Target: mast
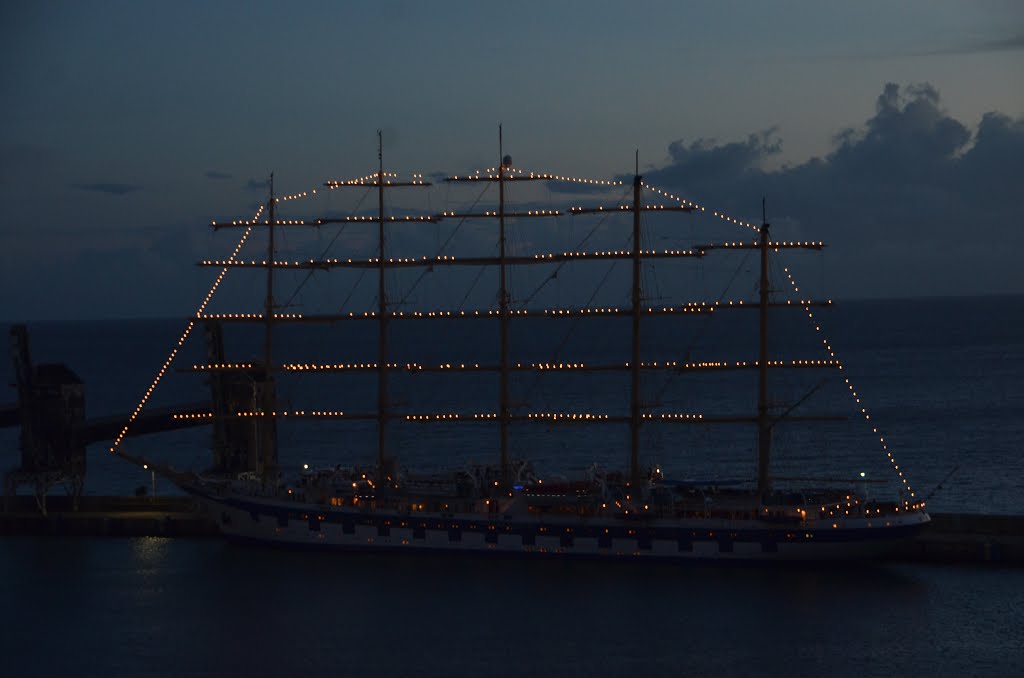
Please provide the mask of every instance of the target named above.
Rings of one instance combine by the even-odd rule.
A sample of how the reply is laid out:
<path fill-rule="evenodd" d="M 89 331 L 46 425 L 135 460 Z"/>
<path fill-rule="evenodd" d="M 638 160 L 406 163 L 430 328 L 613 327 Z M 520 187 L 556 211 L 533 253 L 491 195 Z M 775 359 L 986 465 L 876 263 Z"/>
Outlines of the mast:
<path fill-rule="evenodd" d="M 389 325 L 388 298 L 386 284 L 386 270 L 391 267 L 385 256 L 386 246 L 385 225 L 399 221 L 406 223 L 433 222 L 434 218 L 402 219 L 384 216 L 384 189 L 406 187 L 426 187 L 432 185 L 422 180 L 422 175 L 414 174 L 411 181 L 400 181 L 394 172 L 390 181 L 383 169 L 382 131 L 378 128 L 378 170 L 375 174 L 378 199 L 378 208 L 376 216 L 363 215 L 343 220 L 332 219 L 302 220 L 285 223 L 291 226 L 318 226 L 329 223 L 372 223 L 376 220 L 378 227 L 378 249 L 376 261 L 371 259 L 365 262 L 367 268 L 376 268 L 378 272 L 378 307 L 375 314 L 366 314 L 366 318 L 374 320 L 378 323 L 378 354 L 375 369 L 378 376 L 378 398 L 376 412 L 367 418 L 376 419 L 378 425 L 377 462 L 379 480 L 386 483 L 394 474 L 394 457 L 388 454 L 387 427 L 392 415 L 388 384 L 388 329 Z M 322 185 L 333 188 L 374 186 L 361 179 L 356 181 L 327 181 Z M 351 313 L 347 315 L 334 315 L 336 319 L 354 317 Z"/>
<path fill-rule="evenodd" d="M 641 251 L 640 228 L 642 188 L 642 179 L 639 174 L 637 150 L 636 157 L 636 166 L 633 184 L 633 237 L 632 260 L 632 338 L 630 427 L 631 431 L 630 462 L 630 479 L 634 489 L 639 488 L 641 481 L 639 458 L 641 415 L 640 386 L 641 351 L 640 342 L 641 297 Z"/>
<path fill-rule="evenodd" d="M 508 453 L 509 431 L 509 359 L 508 314 L 509 299 L 507 287 L 504 184 L 505 186 L 505 158 L 503 151 L 502 127 L 499 123 L 499 166 L 498 175 L 499 197 L 499 314 L 500 336 L 500 391 L 499 395 L 500 461 L 503 488 L 509 484 L 509 462 Z"/>
<path fill-rule="evenodd" d="M 278 471 L 276 440 L 276 420 L 274 414 L 276 410 L 276 397 L 272 374 L 272 347 L 274 316 L 273 273 L 275 266 L 275 248 L 274 244 L 276 199 L 274 193 L 273 171 L 269 182 L 270 194 L 268 202 L 268 221 L 267 284 L 264 314 L 265 320 L 264 368 L 261 384 L 253 384 L 255 400 L 259 402 L 265 416 L 260 420 L 257 439 L 259 447 L 256 455 L 258 468 L 264 482 L 270 482 L 276 478 Z"/>
<path fill-rule="evenodd" d="M 768 273 L 769 229 L 765 214 L 765 202 L 763 198 L 762 205 L 762 221 L 759 244 L 760 254 L 759 315 L 759 386 L 757 411 L 758 433 L 758 492 L 763 503 L 771 492 L 771 483 L 769 473 L 771 438 L 771 426 L 769 420 L 768 385 L 768 315 L 770 290 Z"/>
<path fill-rule="evenodd" d="M 378 471 L 382 481 L 391 474 L 387 467 L 387 426 L 389 402 L 387 365 L 388 355 L 388 330 L 385 262 L 384 176 L 382 154 L 382 131 L 378 129 L 378 156 L 379 164 L 377 176 L 378 192 L 378 215 L 379 237 L 378 266 L 378 353 L 377 362 L 378 384 Z"/>
<path fill-rule="evenodd" d="M 275 203 L 273 177 L 272 171 L 269 182 L 270 194 L 268 205 L 268 227 L 267 280 L 265 306 L 265 330 L 264 363 L 269 378 L 272 356 L 272 330 L 274 313 L 273 288 L 274 255 L 274 239 Z"/>

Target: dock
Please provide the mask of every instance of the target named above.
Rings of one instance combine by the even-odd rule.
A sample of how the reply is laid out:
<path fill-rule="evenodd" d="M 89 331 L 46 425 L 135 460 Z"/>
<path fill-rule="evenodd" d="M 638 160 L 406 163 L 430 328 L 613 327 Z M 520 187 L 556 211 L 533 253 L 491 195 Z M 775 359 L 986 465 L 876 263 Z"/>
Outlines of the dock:
<path fill-rule="evenodd" d="M 1024 516 L 971 514 L 963 513 L 949 514 L 930 514 L 932 521 L 920 535 L 906 543 L 892 558 L 901 561 L 956 564 L 961 563 L 987 563 L 1011 566 L 1024 566 Z"/>
<path fill-rule="evenodd" d="M 219 537 L 218 528 L 204 516 L 193 498 L 181 496 L 154 497 L 80 496 L 78 510 L 73 509 L 72 498 L 67 496 L 54 496 L 47 499 L 47 515 L 40 514 L 33 496 L 17 496 L 10 499 L 9 510 L 0 513 L 0 536 L 125 537 Z"/>
<path fill-rule="evenodd" d="M 106 537 L 116 538 L 154 536 L 160 537 L 203 538 L 218 537 L 218 527 L 206 517 L 192 498 L 183 496 L 149 497 L 86 496 L 80 497 L 78 510 L 73 510 L 71 497 L 53 496 L 48 501 L 48 516 L 41 515 L 32 496 L 12 497 L 8 511 L 0 513 L 0 537 L 17 536 Z M 918 537 L 908 541 L 891 557 L 893 561 L 941 564 L 986 564 L 1017 567 L 1024 566 L 1024 516 L 961 514 L 932 514 L 932 521 Z"/>

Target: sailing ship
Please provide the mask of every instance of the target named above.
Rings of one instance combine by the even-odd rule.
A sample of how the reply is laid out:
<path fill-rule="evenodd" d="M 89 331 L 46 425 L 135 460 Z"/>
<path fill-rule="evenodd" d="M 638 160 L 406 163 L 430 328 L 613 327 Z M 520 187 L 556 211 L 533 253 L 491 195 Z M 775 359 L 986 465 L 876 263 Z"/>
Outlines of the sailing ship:
<path fill-rule="evenodd" d="M 770 371 L 789 365 L 769 355 L 769 319 L 772 308 L 794 303 L 772 300 L 768 258 L 783 249 L 821 250 L 823 242 L 774 242 L 764 218 L 754 241 L 699 245 L 685 250 L 644 250 L 641 215 L 648 211 L 690 213 L 704 208 L 645 184 L 636 165 L 630 203 L 574 207 L 564 212 L 583 217 L 614 212 L 632 216 L 632 238 L 629 250 L 511 255 L 506 244 L 507 220 L 559 217 L 561 210 L 509 209 L 505 187 L 516 182 L 552 182 L 562 176 L 516 169 L 503 152 L 499 129 L 499 162 L 492 168 L 465 176 L 446 176 L 445 182 L 497 185 L 496 209 L 389 217 L 385 204 L 390 189 L 430 186 L 420 174 L 407 181 L 385 170 L 379 137 L 377 171 L 357 180 L 326 182 L 326 189 L 369 188 L 377 194 L 377 214 L 303 220 L 279 219 L 279 203 L 298 196 L 275 197 L 271 175 L 270 197 L 251 220 L 213 223 L 215 229 L 244 229 L 244 234 L 230 259 L 200 262 L 222 273 L 178 344 L 179 348 L 196 323 L 205 323 L 211 340 L 209 362 L 191 368 L 211 378 L 215 405 L 209 414 L 181 414 L 213 425 L 215 467 L 204 473 L 181 473 L 119 449 L 128 426 L 110 450 L 165 474 L 199 501 L 229 539 L 300 548 L 620 559 L 804 560 L 874 556 L 915 533 L 930 520 L 885 444 L 883 448 L 901 485 L 900 497 L 885 501 L 869 499 L 856 480 L 797 491 L 777 488 L 773 478 L 772 435 L 777 423 L 813 419 L 775 411 L 769 397 Z M 641 428 L 669 421 L 717 422 L 701 414 L 653 413 L 641 397 L 642 374 L 658 364 L 646 362 L 640 345 L 645 317 L 714 311 L 703 303 L 658 308 L 646 306 L 641 272 L 645 259 L 701 257 L 717 249 L 754 251 L 759 257 L 758 300 L 746 305 L 759 313 L 758 359 L 751 363 L 671 363 L 671 370 L 742 367 L 757 371 L 757 412 L 750 417 L 722 417 L 719 423 L 737 423 L 756 428 L 757 474 L 742 485 L 674 481 L 658 466 L 641 464 Z M 588 413 L 522 413 L 510 394 L 510 375 L 516 370 L 607 369 L 574 363 L 524 365 L 511 360 L 510 323 L 523 316 L 625 317 L 631 323 L 630 360 L 618 368 L 629 373 L 629 412 L 624 416 Z M 473 363 L 425 368 L 456 373 L 489 370 L 498 375 L 497 409 L 485 413 L 402 413 L 389 398 L 389 384 L 396 370 L 423 371 L 426 366 L 395 362 L 388 325 L 446 314 L 461 317 L 482 315 L 497 320 L 499 365 L 488 367 Z M 357 316 L 377 323 L 377 361 L 357 365 L 276 362 L 274 354 L 275 327 L 289 323 L 343 323 L 358 314 L 308 315 L 289 313 L 275 302 L 274 273 L 283 269 L 321 271 L 347 267 L 377 273 L 376 309 Z M 628 468 L 618 471 L 595 467 L 578 479 L 542 478 L 530 462 L 510 455 L 510 427 L 520 421 L 629 424 Z M 631 265 L 630 308 L 525 309 L 512 307 L 508 283 L 511 266 L 621 260 Z M 278 423 L 286 417 L 374 421 L 376 428 L 376 463 L 303 469 L 295 478 L 284 478 L 278 458 Z M 388 437 L 390 423 L 405 420 L 422 424 L 476 421 L 498 426 L 496 460 L 434 472 L 403 470 Z M 480 311 L 406 312 L 390 300 L 386 273 L 398 268 L 421 269 L 468 264 L 497 269 L 497 307 Z M 481 219 L 497 225 L 497 257 L 394 257 L 386 250 L 386 228 L 400 222 L 433 223 L 446 219 Z M 276 375 L 355 369 L 377 373 L 377 411 L 363 415 L 331 410 L 288 410 L 276 395 Z M 376 256 L 365 259 L 340 258 L 288 261 L 277 258 L 274 233 L 286 229 L 349 223 L 377 224 Z M 205 313 L 206 304 L 227 271 L 241 266 L 265 270 L 266 282 L 262 313 Z M 219 324 L 232 322 L 263 325 L 263 359 L 241 363 L 226 360 Z M 266 259 L 246 262 L 236 256 L 253 229 L 267 230 Z M 836 360 L 805 360 L 791 365 L 836 367 Z M 675 199 L 664 204 L 645 204 L 645 192 Z M 137 414 L 174 357 L 176 348 L 132 417 Z M 795 305 L 809 314 L 817 302 L 802 299 Z"/>

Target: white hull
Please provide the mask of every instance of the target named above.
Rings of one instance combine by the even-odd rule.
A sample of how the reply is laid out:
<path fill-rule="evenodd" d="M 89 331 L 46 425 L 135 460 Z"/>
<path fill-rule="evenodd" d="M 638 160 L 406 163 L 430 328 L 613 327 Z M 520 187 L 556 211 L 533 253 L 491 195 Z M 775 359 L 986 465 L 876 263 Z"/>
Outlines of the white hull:
<path fill-rule="evenodd" d="M 227 538 L 291 548 L 456 553 L 515 556 L 547 556 L 610 559 L 694 560 L 815 560 L 876 558 L 918 531 L 930 519 L 926 513 L 914 512 L 880 518 L 833 519 L 784 524 L 749 520 L 692 519 L 631 521 L 605 517 L 516 517 L 426 513 L 400 514 L 350 508 L 338 508 L 240 495 L 232 496 L 201 496 L 207 512 Z"/>

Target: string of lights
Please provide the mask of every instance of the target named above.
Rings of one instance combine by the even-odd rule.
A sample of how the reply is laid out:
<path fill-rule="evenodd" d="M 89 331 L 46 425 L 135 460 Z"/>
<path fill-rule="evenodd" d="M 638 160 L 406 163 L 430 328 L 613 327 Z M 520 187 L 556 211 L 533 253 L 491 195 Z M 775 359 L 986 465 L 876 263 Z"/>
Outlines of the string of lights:
<path fill-rule="evenodd" d="M 275 198 L 275 202 L 278 203 L 286 202 L 302 198 L 308 197 L 317 193 L 316 188 L 309 190 L 281 197 Z"/>
<path fill-rule="evenodd" d="M 128 432 L 132 424 L 136 420 L 181 348 L 190 335 L 196 324 L 196 320 L 190 320 L 179 339 L 140 400 L 110 448 L 110 453 L 117 453 L 118 449 Z M 196 318 L 201 317 L 216 291 L 219 287 L 229 269 L 224 267 L 215 280 L 196 312 Z M 233 260 L 239 253 L 252 232 L 252 227 L 249 227 L 243 234 L 228 260 Z M 262 204 L 252 219 L 258 220 L 265 208 Z"/>
<path fill-rule="evenodd" d="M 658 370 L 729 370 L 759 367 L 759 360 L 747 361 L 706 361 L 696 362 L 658 361 L 640 362 L 641 369 Z M 598 371 L 624 370 L 632 367 L 629 362 L 614 364 L 594 364 L 579 362 L 536 362 L 526 363 L 518 362 L 509 366 L 514 370 L 563 371 L 579 370 Z M 494 365 L 482 365 L 478 363 L 442 363 L 430 365 L 411 362 L 407 363 L 387 363 L 386 368 L 393 370 L 403 370 L 411 372 L 477 371 L 497 371 L 501 367 Z M 378 369 L 377 362 L 361 363 L 285 363 L 278 368 L 290 372 L 340 372 Z M 837 360 L 770 360 L 768 366 L 778 368 L 834 368 L 840 366 Z M 214 363 L 210 364 L 194 364 L 184 372 L 223 372 L 251 370 L 257 367 L 255 363 Z"/>
<path fill-rule="evenodd" d="M 609 250 L 590 252 L 576 252 L 568 251 L 519 256 L 505 256 L 506 265 L 516 265 L 557 263 L 569 260 L 615 260 L 628 258 L 633 256 L 631 252 L 622 250 Z M 500 263 L 500 259 L 495 257 L 459 257 L 438 254 L 432 257 L 394 257 L 386 259 L 385 264 L 395 267 L 412 266 L 461 265 L 474 266 Z M 305 269 L 314 268 L 323 269 L 353 267 L 378 267 L 381 261 L 377 256 L 364 259 L 335 258 L 300 260 L 274 260 L 273 268 L 290 269 Z M 202 267 L 266 268 L 271 264 L 266 260 L 217 260 L 202 260 L 196 263 Z M 699 250 L 666 250 L 643 250 L 640 255 L 649 258 L 697 257 L 703 255 Z"/>
<path fill-rule="evenodd" d="M 323 184 L 331 189 L 353 186 L 365 186 L 370 187 L 379 185 L 379 180 L 383 174 L 384 186 L 391 185 L 428 185 L 423 178 L 423 174 L 417 173 L 412 173 L 410 182 L 400 182 L 400 174 L 392 172 L 375 172 L 354 179 L 342 180 L 328 180 Z"/>
<path fill-rule="evenodd" d="M 240 411 L 226 416 L 226 418 L 260 418 L 264 417 L 293 418 L 376 419 L 378 414 L 352 414 L 339 410 L 272 410 L 270 411 Z M 514 421 L 562 422 L 600 422 L 619 423 L 628 421 L 629 417 L 601 413 L 579 412 L 536 412 L 511 416 Z M 458 421 L 498 421 L 498 413 L 484 412 L 471 413 L 443 412 L 441 413 L 424 413 L 397 415 L 391 418 L 412 422 Z M 698 413 L 664 413 L 662 414 L 644 414 L 644 419 L 683 423 L 705 423 L 704 416 Z M 216 416 L 211 412 L 206 413 L 183 413 L 171 415 L 174 420 L 202 421 L 213 420 Z"/>
<path fill-rule="evenodd" d="M 620 316 L 633 313 L 629 308 L 603 307 L 602 308 L 524 309 L 508 309 L 508 317 L 564 317 L 587 316 Z M 396 311 L 387 313 L 388 319 L 419 318 L 475 318 L 500 317 L 501 311 L 493 309 L 481 310 Z M 289 320 L 314 323 L 323 322 L 333 322 L 346 319 L 375 319 L 379 317 L 379 311 L 351 312 L 336 314 L 274 314 L 275 320 Z M 713 313 L 716 308 L 703 302 L 688 302 L 678 306 L 649 307 L 643 310 L 647 315 L 673 315 L 685 313 Z M 217 320 L 241 322 L 262 322 L 265 316 L 260 313 L 205 313 L 196 317 L 202 320 Z M 754 304 L 737 304 L 733 308 L 753 308 Z"/>
<path fill-rule="evenodd" d="M 757 301 L 733 300 L 718 300 L 713 302 L 685 302 L 678 305 L 646 308 L 645 312 L 650 315 L 670 315 L 682 313 L 710 313 L 720 310 L 747 309 L 755 310 L 759 307 Z M 593 307 L 574 309 L 565 308 L 527 309 L 508 309 L 509 317 L 562 317 L 585 316 L 615 316 L 631 313 L 631 309 L 615 307 Z M 501 311 L 493 309 L 459 310 L 439 310 L 430 311 L 394 311 L 387 314 L 388 319 L 419 318 L 479 318 L 498 317 Z M 331 322 L 347 319 L 374 319 L 378 317 L 378 311 L 351 311 L 337 314 L 274 313 L 274 319 L 306 322 L 310 323 Z M 264 313 L 204 313 L 195 317 L 201 320 L 218 320 L 232 322 L 263 322 Z M 773 308 L 827 307 L 832 305 L 832 300 L 786 300 L 770 303 Z"/>
<path fill-rule="evenodd" d="M 354 215 L 337 218 L 305 219 L 287 219 L 275 220 L 273 225 L 277 227 L 286 226 L 300 226 L 317 227 L 325 225 L 357 223 L 378 223 L 380 219 L 379 215 Z M 405 215 L 403 216 L 387 216 L 383 218 L 386 223 L 433 223 L 443 217 L 428 215 Z M 256 225 L 269 225 L 269 221 L 241 220 L 228 221 L 212 221 L 210 226 L 217 229 L 234 227 L 238 228 Z M 301 193 L 298 197 L 305 197 Z"/>
<path fill-rule="evenodd" d="M 512 167 L 505 167 L 501 173 L 498 167 L 491 167 L 466 175 L 455 175 L 446 177 L 444 181 L 451 182 L 496 181 L 501 180 L 506 182 L 523 181 L 562 181 L 601 186 L 611 186 L 622 185 L 623 181 L 589 179 L 536 171 L 526 171 Z"/>
<path fill-rule="evenodd" d="M 871 432 L 877 436 L 882 449 L 902 484 L 911 497 L 916 496 L 894 456 L 890 450 L 884 435 L 880 433 L 875 422 L 871 421 L 870 414 L 862 402 L 860 396 L 848 378 L 844 376 L 844 383 Z M 841 360 L 837 358 L 831 341 L 825 334 L 819 320 L 815 318 L 810 306 L 804 306 L 804 310 L 810 323 L 820 335 L 824 349 L 840 370 L 844 371 L 845 367 Z M 789 267 L 782 267 L 790 285 L 796 293 L 799 293 L 799 287 Z"/>
<path fill-rule="evenodd" d="M 381 259 L 377 257 L 370 257 L 365 259 L 333 258 L 298 260 L 276 260 L 272 262 L 265 260 L 201 260 L 196 264 L 203 267 L 263 268 L 270 266 L 282 269 L 323 269 L 353 267 L 379 267 Z M 632 252 L 624 250 L 587 251 L 569 251 L 505 257 L 505 264 L 512 265 L 558 263 L 570 260 L 617 260 L 633 257 Z M 499 263 L 500 259 L 493 257 L 460 257 L 439 254 L 432 257 L 389 257 L 385 262 L 388 266 L 397 267 L 449 265 L 479 266 Z M 640 256 L 651 259 L 683 257 L 700 257 L 708 250 L 724 248 L 743 249 L 755 249 L 760 246 L 756 243 L 724 243 L 720 244 L 697 245 L 692 249 L 641 250 Z M 768 244 L 776 251 L 792 248 L 822 248 L 824 243 L 808 241 L 780 241 Z"/>
<path fill-rule="evenodd" d="M 773 249 L 777 252 L 782 249 L 821 249 L 825 247 L 824 241 L 769 241 L 768 247 Z M 701 252 L 716 249 L 760 249 L 760 243 L 755 241 L 750 242 L 727 242 L 715 244 L 699 245 L 695 245 L 693 249 Z"/>
<path fill-rule="evenodd" d="M 618 205 L 589 207 L 579 206 L 570 207 L 568 213 L 573 214 L 581 215 L 584 214 L 596 214 L 622 212 L 631 212 L 635 210 L 632 204 L 619 204 Z M 640 212 L 653 211 L 673 211 L 690 212 L 695 211 L 694 208 L 684 205 L 678 205 L 646 204 L 639 207 Z"/>
<path fill-rule="evenodd" d="M 708 213 L 707 207 L 668 192 L 642 181 L 642 185 L 658 194 L 678 202 L 682 205 L 690 207 L 703 213 Z M 732 217 L 724 213 L 713 210 L 710 213 L 712 216 L 758 233 L 760 232 L 759 226 L 743 220 Z"/>

